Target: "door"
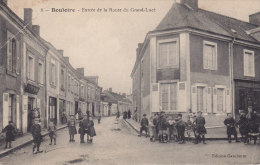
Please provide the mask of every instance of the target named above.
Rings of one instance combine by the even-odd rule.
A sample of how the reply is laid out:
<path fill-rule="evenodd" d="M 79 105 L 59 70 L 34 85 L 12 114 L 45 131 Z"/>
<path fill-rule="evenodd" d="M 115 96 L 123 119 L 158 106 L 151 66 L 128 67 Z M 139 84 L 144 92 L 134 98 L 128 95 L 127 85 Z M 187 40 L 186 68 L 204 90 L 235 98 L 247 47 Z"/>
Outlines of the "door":
<path fill-rule="evenodd" d="M 203 94 L 203 89 L 205 88 L 201 87 L 197 87 L 197 111 L 202 111 L 203 112 L 204 108 L 203 104 L 204 106 L 203 97 L 204 99 Z"/>
<path fill-rule="evenodd" d="M 95 114 L 95 108 L 93 107 L 95 107 L 93 102 L 92 105 L 92 114 L 94 118 Z"/>
<path fill-rule="evenodd" d="M 33 112 L 34 102 L 34 98 L 28 97 L 28 120 L 27 131 L 30 131 L 31 129 L 31 127 L 33 123 Z"/>
<path fill-rule="evenodd" d="M 50 97 L 49 100 L 49 118 L 54 121 L 55 124 L 57 124 L 57 102 L 56 98 L 54 98 Z"/>

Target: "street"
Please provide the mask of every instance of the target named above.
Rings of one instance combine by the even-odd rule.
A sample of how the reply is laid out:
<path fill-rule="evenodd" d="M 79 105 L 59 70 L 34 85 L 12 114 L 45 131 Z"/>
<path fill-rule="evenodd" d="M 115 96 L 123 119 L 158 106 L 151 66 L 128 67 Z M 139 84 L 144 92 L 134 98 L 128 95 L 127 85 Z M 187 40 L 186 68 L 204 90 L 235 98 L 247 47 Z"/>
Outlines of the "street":
<path fill-rule="evenodd" d="M 76 142 L 70 144 L 69 139 L 68 130 L 64 129 L 58 132 L 57 145 L 50 146 L 48 137 L 45 137 L 41 147 L 44 153 L 32 154 L 32 145 L 28 146 L 16 151 L 0 160 L 0 164 L 9 165 L 29 165 L 38 164 L 59 165 L 82 164 L 96 164 L 100 165 L 107 164 L 113 165 L 132 164 L 246 164 L 251 164 L 260 163 L 260 146 L 252 145 L 245 145 L 242 143 L 227 143 L 227 141 L 208 141 L 206 145 L 201 144 L 195 145 L 189 142 L 185 144 L 170 143 L 164 144 L 156 142 L 151 143 L 148 138 L 140 137 L 121 121 L 119 127 L 120 131 L 115 130 L 115 117 L 111 117 L 107 118 L 102 118 L 101 123 L 99 126 L 95 120 L 95 127 L 97 135 L 94 139 L 93 144 L 86 143 L 82 144 L 79 143 L 79 135 L 77 134 L 75 138 Z"/>

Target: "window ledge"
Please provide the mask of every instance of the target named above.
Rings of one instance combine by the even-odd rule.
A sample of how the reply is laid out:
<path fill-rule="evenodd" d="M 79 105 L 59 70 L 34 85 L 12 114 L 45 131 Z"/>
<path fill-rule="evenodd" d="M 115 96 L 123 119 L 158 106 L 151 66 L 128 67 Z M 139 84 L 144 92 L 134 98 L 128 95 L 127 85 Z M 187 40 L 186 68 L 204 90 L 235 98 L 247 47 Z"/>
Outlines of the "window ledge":
<path fill-rule="evenodd" d="M 17 78 L 18 75 L 14 72 L 7 70 L 6 73 L 11 76 Z"/>
<path fill-rule="evenodd" d="M 53 88 L 56 88 L 56 85 L 52 84 L 49 85 Z"/>

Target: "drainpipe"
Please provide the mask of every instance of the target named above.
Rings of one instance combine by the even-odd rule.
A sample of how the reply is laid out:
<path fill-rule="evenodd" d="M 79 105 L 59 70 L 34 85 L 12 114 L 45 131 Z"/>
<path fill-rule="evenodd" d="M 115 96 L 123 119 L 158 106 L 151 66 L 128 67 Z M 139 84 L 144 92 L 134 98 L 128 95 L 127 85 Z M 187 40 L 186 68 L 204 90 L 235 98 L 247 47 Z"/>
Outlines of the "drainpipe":
<path fill-rule="evenodd" d="M 230 85 L 231 93 L 230 91 L 232 104 L 231 108 L 233 116 L 236 118 L 235 113 L 235 101 L 234 97 L 235 95 L 234 78 L 234 74 L 233 69 L 234 71 L 233 64 L 233 49 L 235 40 L 235 36 L 234 38 L 233 36 L 232 41 L 230 44 L 229 50 L 230 56 L 228 57 L 230 57 L 229 61 L 230 67 Z"/>
<path fill-rule="evenodd" d="M 48 92 L 47 87 L 48 89 L 47 80 L 47 58 L 49 50 L 48 48 L 45 58 L 45 106 L 46 104 L 45 111 L 45 119 L 44 126 L 47 127 L 48 125 L 48 113 L 47 115 L 48 107 L 48 103 L 47 105 L 48 98 L 47 93 L 48 95 L 47 90 Z"/>

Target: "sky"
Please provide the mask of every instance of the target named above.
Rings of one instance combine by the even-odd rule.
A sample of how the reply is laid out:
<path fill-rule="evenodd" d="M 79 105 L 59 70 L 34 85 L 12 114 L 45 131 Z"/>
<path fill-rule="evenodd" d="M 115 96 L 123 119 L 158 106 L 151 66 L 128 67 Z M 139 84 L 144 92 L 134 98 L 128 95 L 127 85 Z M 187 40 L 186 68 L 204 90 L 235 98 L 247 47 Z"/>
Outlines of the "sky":
<path fill-rule="evenodd" d="M 144 41 L 147 32 L 154 30 L 169 10 L 174 2 L 180 0 L 8 0 L 8 5 L 19 17 L 23 19 L 23 8 L 33 8 L 33 25 L 40 25 L 40 35 L 46 40 L 52 43 L 58 49 L 64 49 L 64 56 L 70 57 L 70 62 L 74 68 L 85 67 L 85 76 L 90 76 L 99 75 L 99 84 L 104 90 L 111 87 L 116 92 L 125 93 L 129 94 L 131 92 L 132 82 L 130 75 L 136 59 L 136 52 L 137 44 Z M 245 21 L 248 21 L 249 15 L 260 11 L 260 0 L 199 0 L 199 7 L 203 9 L 215 12 Z M 137 9 L 144 8 L 153 9 L 154 12 L 104 12 L 104 8 L 107 9 L 112 8 L 116 10 L 125 8 L 129 10 L 132 8 Z M 60 9 L 65 8 L 80 10 L 75 12 L 51 12 L 52 8 Z M 82 12 L 82 8 L 87 9 L 95 9 L 95 12 Z M 98 8 L 103 10 L 97 13 Z"/>

